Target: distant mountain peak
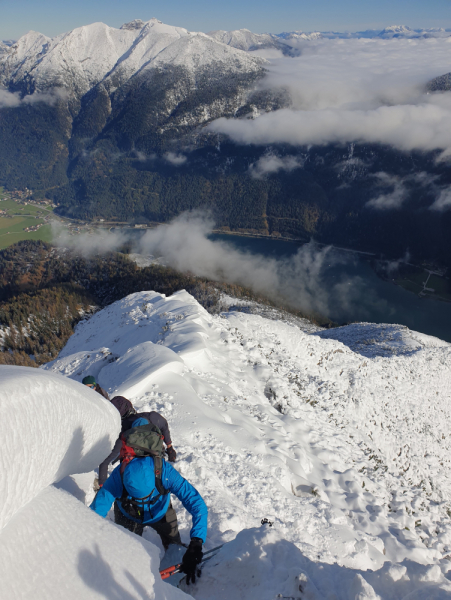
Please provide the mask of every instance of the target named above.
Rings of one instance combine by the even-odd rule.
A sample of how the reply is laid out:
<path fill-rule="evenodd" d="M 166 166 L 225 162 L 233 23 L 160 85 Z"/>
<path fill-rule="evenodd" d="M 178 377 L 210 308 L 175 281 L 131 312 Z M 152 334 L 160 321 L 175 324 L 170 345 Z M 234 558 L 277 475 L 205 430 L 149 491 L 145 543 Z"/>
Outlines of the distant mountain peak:
<path fill-rule="evenodd" d="M 140 19 L 136 19 L 134 20 L 124 24 L 119 28 L 122 30 L 128 30 L 130 31 L 142 29 L 143 26 L 144 28 L 145 22 Z"/>
<path fill-rule="evenodd" d="M 386 27 L 381 33 L 387 32 L 400 33 L 410 32 L 413 30 L 409 27 L 404 25 L 393 25 Z"/>

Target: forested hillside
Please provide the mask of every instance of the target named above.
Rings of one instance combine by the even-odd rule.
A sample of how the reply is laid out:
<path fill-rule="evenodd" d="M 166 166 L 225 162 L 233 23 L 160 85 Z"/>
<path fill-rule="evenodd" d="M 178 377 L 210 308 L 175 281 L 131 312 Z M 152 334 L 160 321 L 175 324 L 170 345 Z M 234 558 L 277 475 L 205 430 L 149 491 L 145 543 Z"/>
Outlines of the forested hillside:
<path fill-rule="evenodd" d="M 83 258 L 66 250 L 57 249 L 44 242 L 36 241 L 22 241 L 0 252 L 0 364 L 13 364 L 29 366 L 37 366 L 55 358 L 72 334 L 77 323 L 97 310 L 133 292 L 151 290 L 170 295 L 181 289 L 186 289 L 206 308 L 212 312 L 219 310 L 220 293 L 225 292 L 238 298 L 246 297 L 272 304 L 268 299 L 260 297 L 237 285 L 221 284 L 197 277 L 182 274 L 169 268 L 156 265 L 140 268 L 123 253 L 112 253 L 90 259 Z M 327 319 L 322 319 L 316 316 L 316 320 L 327 323 Z M 290 311 L 296 315 L 305 316 L 298 312 Z"/>

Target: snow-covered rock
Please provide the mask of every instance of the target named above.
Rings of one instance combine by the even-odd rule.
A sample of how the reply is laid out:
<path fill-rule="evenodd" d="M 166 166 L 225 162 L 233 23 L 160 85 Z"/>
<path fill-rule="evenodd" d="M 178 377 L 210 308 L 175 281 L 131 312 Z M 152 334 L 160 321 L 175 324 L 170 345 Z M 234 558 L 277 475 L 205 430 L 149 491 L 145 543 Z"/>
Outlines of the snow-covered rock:
<path fill-rule="evenodd" d="M 282 597 L 347 600 L 354 597 L 399 600 L 408 597 L 446 598 L 451 586 L 445 577 L 451 563 L 442 557 L 451 551 L 450 495 L 451 345 L 395 325 L 360 324 L 319 332 L 288 321 L 242 312 L 211 316 L 187 293 L 179 292 L 170 297 L 147 291 L 126 297 L 81 323 L 58 359 L 44 367 L 78 380 L 95 368 L 100 383 L 113 394 L 119 392 L 132 400 L 137 410 L 157 410 L 168 419 L 178 456 L 175 468 L 199 489 L 209 508 L 209 528 L 206 549 L 230 541 L 205 568 L 204 577 L 189 592 L 197 598 L 245 599 Z M 184 542 L 191 523 L 178 500 L 174 501 Z M 275 523 L 272 529 L 258 527 L 263 516 Z M 159 544 L 156 533 L 146 530 L 143 537 Z"/>

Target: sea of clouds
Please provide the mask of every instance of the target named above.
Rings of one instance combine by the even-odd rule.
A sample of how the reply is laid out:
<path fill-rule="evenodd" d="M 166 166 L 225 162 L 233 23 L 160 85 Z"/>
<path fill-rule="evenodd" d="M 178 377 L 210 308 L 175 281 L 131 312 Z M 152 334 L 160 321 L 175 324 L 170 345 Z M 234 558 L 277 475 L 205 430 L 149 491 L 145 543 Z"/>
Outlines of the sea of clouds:
<path fill-rule="evenodd" d="M 291 94 L 291 107 L 264 114 L 255 119 L 240 120 L 221 118 L 210 124 L 209 130 L 229 135 L 235 142 L 243 144 L 264 144 L 285 143 L 296 145 L 323 145 L 331 143 L 376 143 L 387 144 L 403 151 L 420 150 L 439 150 L 441 159 L 451 156 L 451 93 L 427 93 L 425 85 L 432 79 L 451 71 L 451 37 L 423 39 L 340 39 L 293 42 L 301 53 L 297 58 L 285 57 L 273 50 L 258 52 L 271 61 L 267 76 L 261 84 L 263 88 L 284 88 Z"/>

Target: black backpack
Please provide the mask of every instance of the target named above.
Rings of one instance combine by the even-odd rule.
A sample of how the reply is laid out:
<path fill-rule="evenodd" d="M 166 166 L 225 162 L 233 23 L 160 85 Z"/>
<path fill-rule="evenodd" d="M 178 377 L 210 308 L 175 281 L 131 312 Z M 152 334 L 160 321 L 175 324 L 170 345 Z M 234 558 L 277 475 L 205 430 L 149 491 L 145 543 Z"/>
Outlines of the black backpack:
<path fill-rule="evenodd" d="M 121 438 L 122 445 L 120 453 L 120 458 L 121 464 L 120 471 L 123 487 L 123 493 L 120 500 L 123 508 L 130 516 L 143 522 L 144 518 L 144 510 L 146 507 L 152 517 L 151 507 L 158 501 L 160 497 L 168 494 L 170 492 L 162 485 L 163 441 L 163 435 L 158 427 L 150 423 L 147 425 L 139 426 L 128 430 L 121 434 Z M 155 486 L 159 494 L 155 498 L 149 499 L 154 492 L 155 488 L 146 496 L 141 498 L 135 498 L 128 493 L 123 481 L 124 470 L 130 461 L 136 458 L 141 458 L 147 456 L 151 456 L 154 462 Z"/>

